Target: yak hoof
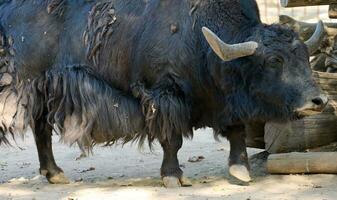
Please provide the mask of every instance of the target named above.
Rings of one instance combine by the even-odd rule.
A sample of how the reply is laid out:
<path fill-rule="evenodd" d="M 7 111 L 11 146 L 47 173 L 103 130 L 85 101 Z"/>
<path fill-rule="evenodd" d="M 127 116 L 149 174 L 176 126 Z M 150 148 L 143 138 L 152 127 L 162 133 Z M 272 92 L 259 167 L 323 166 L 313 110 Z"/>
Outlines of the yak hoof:
<path fill-rule="evenodd" d="M 42 169 L 40 169 L 40 175 L 45 176 L 47 176 L 48 172 L 48 170 Z"/>
<path fill-rule="evenodd" d="M 186 177 L 182 176 L 179 180 L 180 180 L 180 183 L 182 187 L 188 187 L 192 186 L 192 182 Z"/>
<path fill-rule="evenodd" d="M 166 176 L 168 177 L 164 177 L 162 178 L 164 186 L 164 187 L 169 188 L 174 188 L 181 187 L 181 185 L 180 180 L 176 177 L 170 176 Z"/>
<path fill-rule="evenodd" d="M 229 169 L 229 173 L 236 178 L 242 181 L 247 182 L 251 181 L 251 179 L 248 169 L 243 165 L 231 165 Z"/>
<path fill-rule="evenodd" d="M 52 176 L 49 178 L 47 178 L 50 183 L 53 184 L 69 184 L 70 182 L 68 178 L 63 174 L 65 173 L 60 173 L 58 174 L 57 174 L 53 176 Z"/>

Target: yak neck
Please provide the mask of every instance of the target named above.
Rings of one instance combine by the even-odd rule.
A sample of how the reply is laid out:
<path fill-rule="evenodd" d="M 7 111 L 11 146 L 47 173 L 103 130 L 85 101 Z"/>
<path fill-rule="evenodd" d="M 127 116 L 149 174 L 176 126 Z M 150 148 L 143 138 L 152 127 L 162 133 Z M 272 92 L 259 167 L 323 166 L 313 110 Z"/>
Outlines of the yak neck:
<path fill-rule="evenodd" d="M 201 112 L 209 115 L 203 120 L 211 119 L 206 123 L 211 123 L 215 122 L 215 124 L 206 124 L 212 126 L 220 126 L 226 117 L 226 124 L 232 124 L 243 119 L 248 117 L 244 109 L 236 110 L 233 107 L 242 100 L 249 102 L 245 88 L 236 88 L 237 85 L 242 86 L 240 70 L 235 68 L 238 61 L 228 62 L 224 62 L 213 52 L 202 34 L 201 30 L 204 26 L 210 29 L 218 35 L 223 41 L 231 44 L 246 41 L 261 23 L 258 10 L 255 1 L 251 0 L 208 0 L 204 1 L 196 0 L 187 0 L 190 4 L 190 13 L 193 23 L 193 27 L 194 33 L 200 42 L 204 58 L 201 65 L 203 69 L 207 71 L 204 75 L 207 81 L 207 87 L 204 88 L 205 95 L 201 98 L 201 102 L 208 102 L 203 104 L 201 110 L 207 110 L 207 112 Z M 222 85 L 222 79 L 228 77 L 226 85 Z M 244 58 L 239 60 L 246 61 Z M 232 79 L 234 75 L 236 79 Z"/>

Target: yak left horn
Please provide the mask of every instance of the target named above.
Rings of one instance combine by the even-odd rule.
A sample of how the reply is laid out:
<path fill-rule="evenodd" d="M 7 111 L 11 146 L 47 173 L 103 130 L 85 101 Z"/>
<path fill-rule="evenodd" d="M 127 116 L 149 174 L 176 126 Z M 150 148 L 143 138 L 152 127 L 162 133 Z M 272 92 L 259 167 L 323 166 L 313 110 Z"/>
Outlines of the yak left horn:
<path fill-rule="evenodd" d="M 313 34 L 305 43 L 308 48 L 309 54 L 312 55 L 317 51 L 324 38 L 324 25 L 322 21 L 320 20 L 317 24 L 315 32 Z"/>
<path fill-rule="evenodd" d="M 224 42 L 213 32 L 207 28 L 203 26 L 202 31 L 207 41 L 213 50 L 222 60 L 226 61 L 230 61 L 239 58 L 251 55 L 253 55 L 258 47 L 258 43 L 253 41 L 246 42 L 235 44 L 228 44 Z"/>

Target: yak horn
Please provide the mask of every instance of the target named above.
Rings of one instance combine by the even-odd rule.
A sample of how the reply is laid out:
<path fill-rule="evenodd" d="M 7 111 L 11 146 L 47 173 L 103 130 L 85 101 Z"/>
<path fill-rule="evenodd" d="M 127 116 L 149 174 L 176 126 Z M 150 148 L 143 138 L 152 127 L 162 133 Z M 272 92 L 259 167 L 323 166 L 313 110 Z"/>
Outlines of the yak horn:
<path fill-rule="evenodd" d="M 222 41 L 217 35 L 207 28 L 203 26 L 202 31 L 207 41 L 213 50 L 222 60 L 226 61 L 230 61 L 239 58 L 251 55 L 253 55 L 258 47 L 258 43 L 253 41 L 235 44 L 228 44 Z"/>
<path fill-rule="evenodd" d="M 305 43 L 308 48 L 309 54 L 312 55 L 317 51 L 324 38 L 324 25 L 322 21 L 320 20 L 317 24 L 316 29 L 314 33 Z"/>

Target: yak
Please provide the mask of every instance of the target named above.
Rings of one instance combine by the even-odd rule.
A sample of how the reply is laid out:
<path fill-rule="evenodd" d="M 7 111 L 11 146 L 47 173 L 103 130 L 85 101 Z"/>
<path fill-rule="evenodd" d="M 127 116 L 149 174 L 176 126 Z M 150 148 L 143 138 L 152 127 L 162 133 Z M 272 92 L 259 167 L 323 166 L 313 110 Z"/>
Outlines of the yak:
<path fill-rule="evenodd" d="M 322 111 L 328 100 L 313 79 L 308 56 L 317 48 L 324 30 L 322 22 L 318 23 L 316 31 L 308 41 L 304 42 L 290 29 L 276 24 L 268 25 L 261 22 L 257 3 L 253 0 L 36 0 L 3 0 L 0 5 L 0 91 L 0 123 L 2 143 L 8 143 L 8 136 L 24 133 L 28 126 L 32 128 L 37 147 L 40 164 L 40 173 L 46 176 L 50 183 L 68 183 L 69 181 L 54 160 L 51 139 L 53 129 L 66 143 L 77 143 L 89 151 L 96 144 L 112 145 L 117 142 L 136 142 L 140 145 L 159 141 L 164 153 L 160 173 L 166 187 L 190 185 L 179 166 L 177 154 L 183 143 L 183 138 L 192 138 L 194 129 L 212 127 L 215 135 L 226 137 L 230 143 L 229 173 L 242 181 L 250 181 L 245 139 L 247 126 L 270 121 L 286 121 L 299 119 Z"/>

